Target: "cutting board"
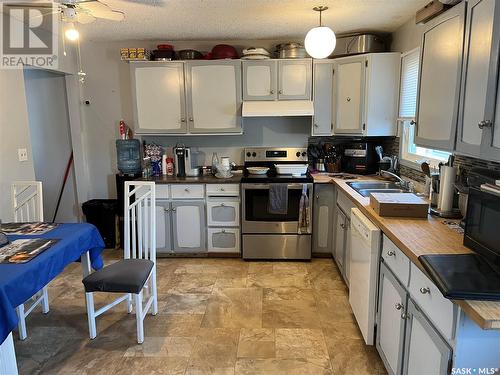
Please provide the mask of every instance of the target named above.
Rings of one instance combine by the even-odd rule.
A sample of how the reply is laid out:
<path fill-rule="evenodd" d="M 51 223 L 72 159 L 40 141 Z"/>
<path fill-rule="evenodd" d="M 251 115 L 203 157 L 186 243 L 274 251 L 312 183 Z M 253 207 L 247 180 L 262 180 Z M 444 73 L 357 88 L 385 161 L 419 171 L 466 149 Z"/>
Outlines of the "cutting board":
<path fill-rule="evenodd" d="M 419 197 L 414 194 L 408 193 L 372 193 L 370 196 L 370 205 L 379 216 L 381 216 L 423 218 L 427 218 L 429 205 L 428 202 Z"/>

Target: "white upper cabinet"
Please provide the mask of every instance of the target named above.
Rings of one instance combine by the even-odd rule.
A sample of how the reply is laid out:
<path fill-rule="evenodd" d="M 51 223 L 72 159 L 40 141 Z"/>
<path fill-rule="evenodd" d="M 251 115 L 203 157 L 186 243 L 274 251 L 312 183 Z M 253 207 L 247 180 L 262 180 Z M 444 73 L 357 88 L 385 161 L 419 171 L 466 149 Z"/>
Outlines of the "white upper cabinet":
<path fill-rule="evenodd" d="M 132 87 L 134 103 L 134 120 L 136 133 L 185 133 L 187 128 L 186 124 L 185 105 L 184 76 L 183 62 L 134 62 L 130 63 Z"/>
<path fill-rule="evenodd" d="M 278 61 L 279 68 L 278 83 L 278 98 L 281 100 L 311 100 L 311 81 L 312 59 L 293 59 L 291 60 L 282 60 Z"/>
<path fill-rule="evenodd" d="M 192 133 L 241 133 L 241 105 L 242 101 L 241 94 L 241 62 L 237 60 L 216 60 L 214 61 L 192 61 L 186 62 L 186 75 L 188 118 L 189 130 Z"/>
<path fill-rule="evenodd" d="M 252 61 L 246 60 L 242 62 L 243 72 L 243 100 L 277 100 L 277 75 L 278 65 L 276 60 L 264 60 Z"/>
<path fill-rule="evenodd" d="M 314 111 L 312 134 L 314 136 L 326 136 L 331 135 L 333 130 L 332 119 L 332 106 L 333 84 L 333 68 L 334 62 L 331 60 L 314 60 L 313 65 L 313 89 Z"/>
<path fill-rule="evenodd" d="M 332 117 L 334 134 L 353 134 L 367 136 L 394 136 L 396 132 L 396 121 L 399 80 L 400 53 L 378 53 L 335 59 L 334 63 L 333 80 Z"/>
<path fill-rule="evenodd" d="M 312 80 L 312 59 L 281 59 L 279 60 L 246 60 L 242 62 L 243 66 L 243 97 L 244 101 L 261 100 L 311 100 Z"/>
<path fill-rule="evenodd" d="M 465 10 L 466 2 L 462 2 L 426 24 L 422 39 L 420 53 L 420 76 L 417 105 L 415 143 L 420 146 L 450 151 L 454 149 L 458 116 L 460 85 L 460 81 L 462 66 Z"/>

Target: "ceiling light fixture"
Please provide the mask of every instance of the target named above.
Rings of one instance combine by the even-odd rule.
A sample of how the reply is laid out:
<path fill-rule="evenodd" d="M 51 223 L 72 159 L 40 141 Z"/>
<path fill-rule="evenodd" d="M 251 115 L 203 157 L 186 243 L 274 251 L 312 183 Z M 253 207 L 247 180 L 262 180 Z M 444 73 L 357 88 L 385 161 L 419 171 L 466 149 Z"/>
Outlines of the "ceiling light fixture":
<path fill-rule="evenodd" d="M 74 23 L 68 23 L 66 28 L 65 31 L 65 38 L 71 41 L 77 41 L 79 38 L 79 33 L 77 29 L 75 28 Z"/>
<path fill-rule="evenodd" d="M 326 6 L 316 6 L 312 10 L 319 12 L 319 26 L 311 29 L 307 34 L 305 38 L 305 47 L 307 52 L 310 56 L 314 58 L 319 59 L 327 58 L 334 51 L 336 43 L 336 37 L 334 32 L 330 28 L 326 26 L 322 26 L 322 12 L 327 10 L 329 8 Z"/>

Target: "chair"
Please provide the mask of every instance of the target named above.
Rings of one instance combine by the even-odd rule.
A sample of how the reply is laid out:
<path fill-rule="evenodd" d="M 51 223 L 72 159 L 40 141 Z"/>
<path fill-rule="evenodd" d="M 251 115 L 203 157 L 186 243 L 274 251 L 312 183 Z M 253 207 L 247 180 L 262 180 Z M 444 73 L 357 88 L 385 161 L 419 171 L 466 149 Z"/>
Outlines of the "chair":
<path fill-rule="evenodd" d="M 11 193 L 14 221 L 17 222 L 41 222 L 44 220 L 43 207 L 42 182 L 36 181 L 14 181 L 11 187 Z M 49 303 L 47 286 L 45 286 L 29 300 L 17 307 L 16 310 L 19 320 L 18 324 L 19 338 L 24 341 L 27 337 L 26 319 L 36 306 L 41 304 L 43 314 L 49 313 Z M 25 304 L 33 301 L 32 305 L 25 310 Z"/>
<path fill-rule="evenodd" d="M 85 289 L 90 338 L 94 339 L 96 335 L 96 318 L 119 303 L 127 300 L 128 310 L 130 314 L 134 303 L 135 307 L 137 326 L 137 341 L 140 345 L 144 340 L 144 330 L 143 321 L 150 308 L 152 315 L 156 315 L 158 311 L 156 277 L 156 227 L 155 204 L 155 182 L 148 182 L 130 181 L 125 183 L 124 246 L 124 259 L 103 268 L 83 278 Z M 126 293 L 105 306 L 95 311 L 93 292 Z M 143 307 L 144 298 L 146 302 Z"/>

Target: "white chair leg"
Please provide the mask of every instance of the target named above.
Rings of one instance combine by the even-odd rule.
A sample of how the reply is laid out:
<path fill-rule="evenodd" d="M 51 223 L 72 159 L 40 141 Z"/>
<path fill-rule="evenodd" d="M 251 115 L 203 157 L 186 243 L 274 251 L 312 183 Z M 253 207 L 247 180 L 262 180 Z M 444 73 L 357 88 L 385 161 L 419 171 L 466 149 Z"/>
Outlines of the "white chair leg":
<path fill-rule="evenodd" d="M 127 310 L 129 314 L 132 313 L 133 309 L 132 298 L 132 294 L 129 293 L 128 295 L 127 302 Z"/>
<path fill-rule="evenodd" d="M 137 330 L 137 343 L 142 344 L 144 340 L 143 314 L 142 303 L 142 291 L 141 291 L 137 294 L 135 294 L 135 308 L 136 312 Z"/>
<path fill-rule="evenodd" d="M 87 317 L 88 315 L 89 332 L 90 338 L 93 339 L 96 337 L 96 321 L 94 305 L 93 294 L 92 292 L 87 292 L 86 295 Z"/>
<path fill-rule="evenodd" d="M 42 290 L 42 311 L 45 315 L 46 314 L 49 312 L 49 303 L 48 294 L 48 290 L 47 286 L 43 287 Z"/>
<path fill-rule="evenodd" d="M 19 336 L 20 340 L 25 340 L 27 337 L 27 333 L 25 316 L 24 309 L 24 304 L 20 304 L 16 309 L 17 314 L 19 319 L 18 326 Z"/>
<path fill-rule="evenodd" d="M 157 315 L 158 311 L 157 291 L 156 276 L 156 266 L 153 270 L 152 279 L 152 291 L 151 289 L 153 300 L 152 307 L 152 315 Z"/>

